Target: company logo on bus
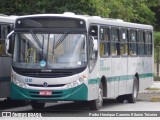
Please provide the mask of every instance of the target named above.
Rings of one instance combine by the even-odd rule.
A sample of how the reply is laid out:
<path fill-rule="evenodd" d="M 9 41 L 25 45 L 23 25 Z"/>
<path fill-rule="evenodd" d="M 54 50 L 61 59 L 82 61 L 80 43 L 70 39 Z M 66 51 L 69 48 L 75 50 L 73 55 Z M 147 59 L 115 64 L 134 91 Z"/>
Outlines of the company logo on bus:
<path fill-rule="evenodd" d="M 46 66 L 46 63 L 43 59 L 40 63 L 41 68 L 42 67 Z"/>
<path fill-rule="evenodd" d="M 44 82 L 43 85 L 44 87 L 48 87 L 48 83 Z"/>

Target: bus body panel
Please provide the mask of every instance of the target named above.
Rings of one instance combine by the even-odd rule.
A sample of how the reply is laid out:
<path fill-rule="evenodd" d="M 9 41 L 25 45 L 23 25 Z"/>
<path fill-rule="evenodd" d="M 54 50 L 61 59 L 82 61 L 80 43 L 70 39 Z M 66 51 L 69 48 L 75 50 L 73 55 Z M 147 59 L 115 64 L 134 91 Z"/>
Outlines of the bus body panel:
<path fill-rule="evenodd" d="M 0 98 L 5 98 L 10 97 L 10 78 L 8 76 L 8 78 L 5 78 L 5 83 L 4 81 L 2 82 L 0 82 L 0 92 L 1 90 L 0 94 Z M 6 81 L 6 79 L 7 79 L 9 80 Z M 2 79 L 3 79 L 3 78 L 2 77 Z"/>
<path fill-rule="evenodd" d="M 122 73 L 120 76 L 122 75 L 122 77 L 120 77 L 119 86 L 118 84 L 119 88 L 119 93 L 118 91 L 119 95 L 123 95 L 130 92 L 127 91 L 127 82 L 128 78 L 127 80 L 128 72 L 128 58 L 126 57 L 121 57 L 121 61 L 119 65 L 120 69 L 120 70 Z"/>
<path fill-rule="evenodd" d="M 0 74 L 0 78 L 4 78 L 4 82 L 5 81 L 5 77 L 10 77 L 11 73 L 11 60 L 12 62 L 11 57 L 3 56 L 4 57 L 0 57 L 0 68 L 2 68 Z M 3 79 L 2 80 L 3 82 Z"/>
<path fill-rule="evenodd" d="M 55 78 L 37 78 L 24 76 L 16 74 L 12 69 L 12 75 L 18 80 L 26 84 L 26 88 L 22 88 L 18 86 L 13 83 L 11 83 L 11 98 L 14 99 L 23 99 L 40 100 L 56 100 L 54 101 L 61 100 L 71 100 L 75 101 L 82 100 L 88 100 L 88 82 L 87 80 L 82 84 L 76 87 L 67 89 L 67 84 L 72 83 L 77 80 L 78 80 L 80 76 L 84 75 L 88 75 L 88 68 L 86 68 L 82 73 L 67 77 Z M 44 97 L 44 96 L 39 95 L 40 91 L 52 91 L 52 95 L 45 98 Z M 47 83 L 48 85 L 53 85 L 53 87 L 44 87 L 44 83 Z M 57 85 L 61 85 L 62 86 L 54 87 Z M 39 87 L 36 85 L 40 85 Z M 77 96 L 79 97 L 76 97 Z"/>
<path fill-rule="evenodd" d="M 11 72 L 11 66 L 12 58 L 5 54 L 5 40 L 7 36 L 7 34 L 11 31 L 13 24 L 14 24 L 17 17 L 18 16 L 7 16 L 3 15 L 5 16 L 0 16 L 0 29 L 1 33 L 0 38 L 0 98 L 6 98 L 10 97 L 10 84 L 11 78 L 10 80 Z"/>
<path fill-rule="evenodd" d="M 101 80 L 100 76 L 99 67 L 100 65 L 99 61 L 96 61 L 93 71 L 90 73 L 89 72 L 88 86 L 89 87 L 88 90 L 89 88 L 88 95 L 88 100 L 93 100 L 98 98 L 98 91 L 100 80 Z"/>
<path fill-rule="evenodd" d="M 41 91 L 42 91 L 42 89 L 40 90 L 30 89 L 22 88 L 12 83 L 11 84 L 11 98 L 14 100 L 36 100 L 43 101 L 41 100 L 50 101 L 50 100 L 57 101 L 86 101 L 88 98 L 88 90 L 86 85 L 84 84 L 81 85 L 73 88 L 67 89 L 56 90 L 50 89 L 51 92 L 52 90 L 52 95 L 50 96 L 43 96 L 38 93 Z"/>
<path fill-rule="evenodd" d="M 136 75 L 138 75 L 139 85 L 139 89 L 140 91 L 146 88 L 152 84 L 153 80 L 153 52 L 151 57 L 136 56 L 128 55 L 124 57 L 120 55 L 118 56 L 112 56 L 112 55 L 102 58 L 100 56 L 100 45 L 99 43 L 98 46 L 98 55 L 97 59 L 95 63 L 92 67 L 94 67 L 94 69 L 93 70 L 89 72 L 89 64 L 86 70 L 78 74 L 83 74 L 83 73 L 87 75 L 87 80 L 82 84 L 76 87 L 68 89 L 65 87 L 56 88 L 44 87 L 34 87 L 28 86 L 25 88 L 21 88 L 17 86 L 12 83 L 11 87 L 12 95 L 11 95 L 13 99 L 20 99 L 43 100 L 74 100 L 72 101 L 85 100 L 89 101 L 92 100 L 96 100 L 98 97 L 98 91 L 100 83 L 101 81 L 102 83 L 102 78 L 105 77 L 106 86 L 102 86 L 107 88 L 105 89 L 104 89 L 106 93 L 106 98 L 115 98 L 121 95 L 130 94 L 132 93 L 133 87 L 133 82 Z M 81 18 L 85 20 L 86 22 L 87 35 L 89 36 L 89 27 L 93 24 L 98 27 L 98 41 L 100 44 L 99 36 L 100 27 L 101 25 L 109 27 L 117 27 L 118 29 L 123 28 L 131 29 L 132 28 L 137 30 L 138 29 L 144 30 L 153 31 L 153 27 L 149 25 L 136 24 L 132 23 L 124 22 L 120 21 L 103 19 L 99 18 L 89 17 L 85 17 L 78 15 L 67 16 L 63 15 L 53 15 L 47 14 L 49 15 L 34 15 L 21 17 L 21 18 L 25 19 L 32 17 L 42 17 L 47 16 L 52 17 Z M 17 76 L 19 80 L 26 83 L 27 84 L 41 84 L 41 85 L 45 82 L 56 85 L 59 84 L 65 84 L 65 85 L 72 82 L 77 79 L 78 79 L 78 75 L 77 74 L 72 76 L 61 78 L 33 78 L 25 76 L 21 76 L 17 74 L 13 72 Z M 59 97 L 49 97 L 45 98 L 42 96 L 38 96 L 38 98 L 33 97 L 28 94 L 31 93 L 29 92 L 38 94 L 40 90 L 51 90 L 56 92 L 60 92 L 66 94 Z M 27 79 L 32 79 L 32 83 L 28 83 Z"/>
<path fill-rule="evenodd" d="M 0 57 L 0 69 L 1 67 L 0 76 L 0 92 L 1 90 L 0 94 L 0 98 L 5 98 L 10 96 L 10 82 L 11 68 L 11 58 L 6 56 L 4 57 Z"/>

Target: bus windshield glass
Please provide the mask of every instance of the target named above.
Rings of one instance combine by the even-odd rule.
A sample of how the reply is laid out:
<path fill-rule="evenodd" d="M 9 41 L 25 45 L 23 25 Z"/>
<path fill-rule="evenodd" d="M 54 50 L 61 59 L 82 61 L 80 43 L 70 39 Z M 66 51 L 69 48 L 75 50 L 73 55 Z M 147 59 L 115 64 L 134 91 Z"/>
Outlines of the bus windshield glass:
<path fill-rule="evenodd" d="M 86 66 L 87 59 L 86 50 L 86 36 L 83 34 L 72 34 L 66 31 L 62 34 L 53 34 L 55 33 L 49 34 L 29 33 L 16 33 L 15 35 L 15 39 L 13 61 L 13 65 L 14 67 L 32 69 L 54 69 L 77 68 Z"/>

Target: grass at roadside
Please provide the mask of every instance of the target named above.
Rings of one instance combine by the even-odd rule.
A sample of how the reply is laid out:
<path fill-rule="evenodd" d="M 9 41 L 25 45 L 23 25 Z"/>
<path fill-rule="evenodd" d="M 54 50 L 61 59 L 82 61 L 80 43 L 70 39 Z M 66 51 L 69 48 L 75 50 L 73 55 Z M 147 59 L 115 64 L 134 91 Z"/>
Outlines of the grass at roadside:
<path fill-rule="evenodd" d="M 160 90 L 160 88 L 148 88 L 145 90 Z"/>

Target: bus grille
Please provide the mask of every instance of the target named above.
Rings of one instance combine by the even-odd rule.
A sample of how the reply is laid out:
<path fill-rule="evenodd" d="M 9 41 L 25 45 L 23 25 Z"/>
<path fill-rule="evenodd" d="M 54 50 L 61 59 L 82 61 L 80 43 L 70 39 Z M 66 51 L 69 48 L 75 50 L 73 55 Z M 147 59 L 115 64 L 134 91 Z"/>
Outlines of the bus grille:
<path fill-rule="evenodd" d="M 59 84 L 57 85 L 49 85 L 46 87 L 62 87 L 66 84 Z M 27 84 L 27 85 L 35 87 L 45 87 L 43 85 L 35 84 Z"/>
<path fill-rule="evenodd" d="M 12 66 L 12 69 L 17 73 L 24 76 L 30 77 L 45 78 L 54 78 L 65 77 L 74 75 L 80 73 L 86 69 L 86 65 L 85 67 L 70 69 L 53 69 L 49 70 L 43 69 L 45 70 L 41 69 L 29 69 L 19 68 Z"/>
<path fill-rule="evenodd" d="M 47 72 L 41 73 L 43 72 L 39 72 L 31 73 L 27 72 L 22 74 L 25 76 L 34 77 L 48 78 L 52 78 L 63 77 L 74 75 L 74 73 L 72 72 Z"/>

